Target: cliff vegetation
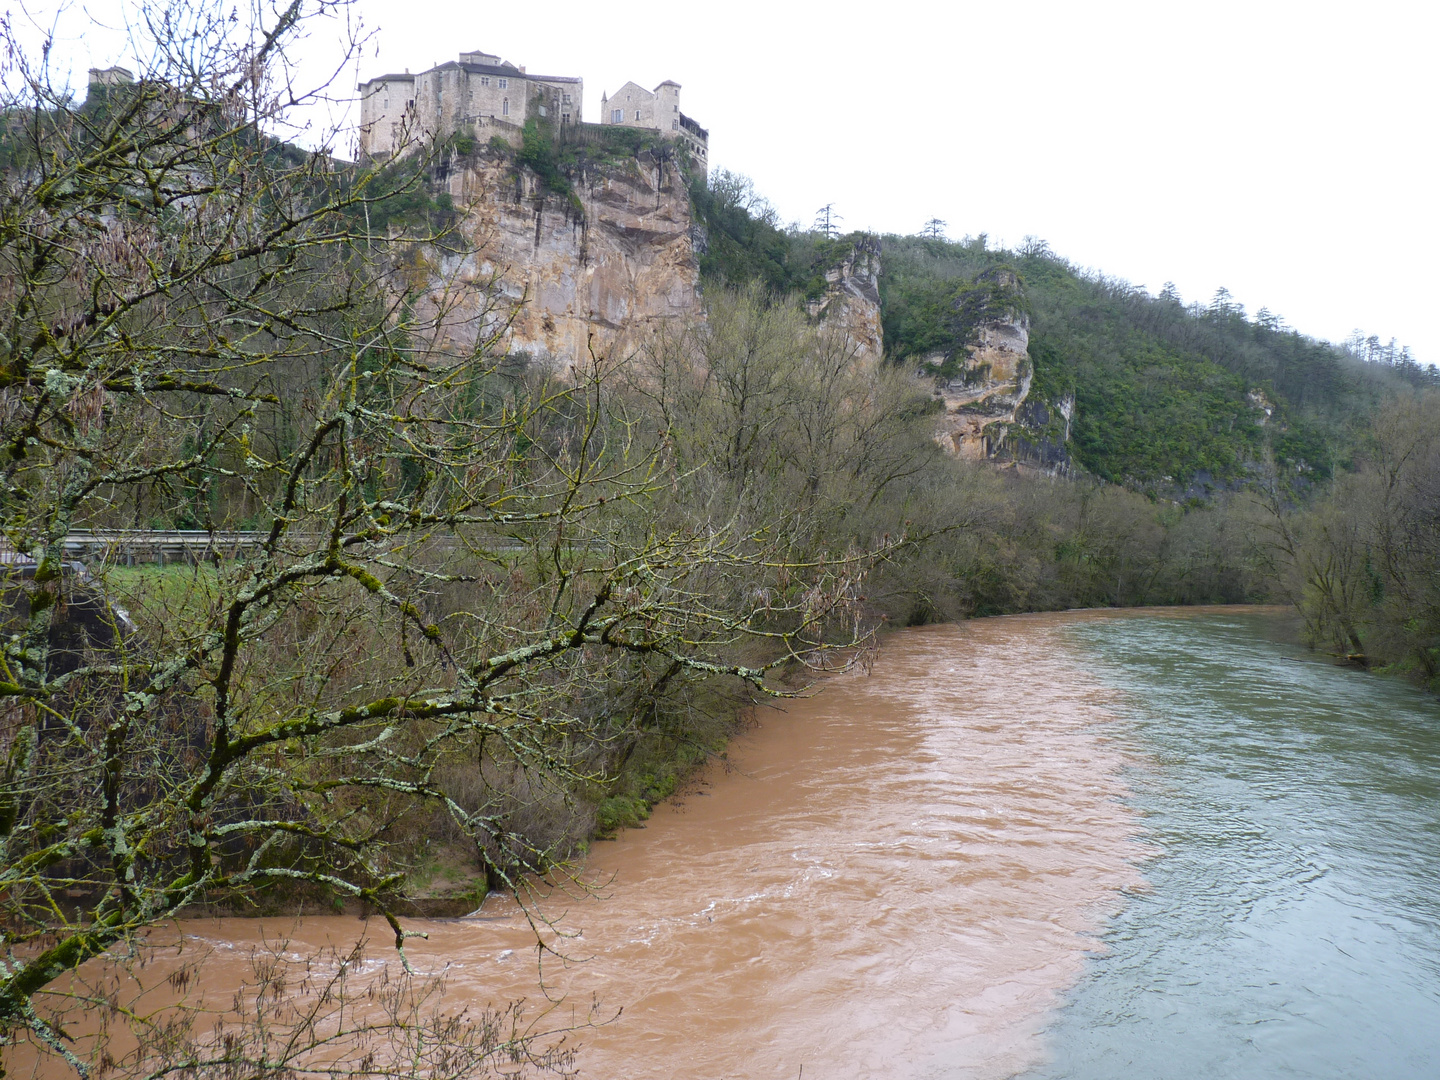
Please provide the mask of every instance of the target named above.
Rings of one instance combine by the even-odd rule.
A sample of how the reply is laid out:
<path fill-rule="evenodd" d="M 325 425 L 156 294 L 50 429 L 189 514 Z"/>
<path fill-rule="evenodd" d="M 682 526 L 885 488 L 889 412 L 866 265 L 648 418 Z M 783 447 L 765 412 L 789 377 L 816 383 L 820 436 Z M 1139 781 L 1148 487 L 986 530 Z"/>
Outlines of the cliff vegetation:
<path fill-rule="evenodd" d="M 1251 319 L 1222 292 L 1208 305 L 1184 305 L 1169 288 L 1154 298 L 1122 281 L 1084 274 L 1037 242 L 1014 252 L 989 250 L 983 238 L 962 243 L 922 237 L 886 237 L 882 285 L 887 355 L 901 363 L 936 354 L 953 357 L 972 329 L 962 315 L 982 274 L 1000 265 L 1015 268 L 1023 283 L 1031 318 L 1032 398 L 1045 405 L 1073 396 L 1072 453 L 1079 464 L 1098 477 L 1141 489 L 1203 497 L 1207 491 L 1242 483 L 1265 460 L 1308 480 L 1329 478 L 1354 446 L 1354 427 L 1399 388 L 1433 382 L 1435 376 L 1412 362 L 1366 363 L 1352 351 L 1305 337 L 1265 311 Z"/>

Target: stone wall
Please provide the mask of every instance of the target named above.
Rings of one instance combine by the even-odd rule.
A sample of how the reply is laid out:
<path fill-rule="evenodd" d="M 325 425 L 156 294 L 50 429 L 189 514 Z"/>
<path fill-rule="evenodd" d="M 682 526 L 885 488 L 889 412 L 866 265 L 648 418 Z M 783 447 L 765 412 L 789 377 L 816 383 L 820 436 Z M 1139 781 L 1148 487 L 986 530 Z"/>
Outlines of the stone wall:
<path fill-rule="evenodd" d="M 415 91 L 413 75 L 385 75 L 361 85 L 361 99 L 360 151 L 364 156 L 385 157 L 392 155 L 397 148 L 414 135 L 405 129 L 414 126 L 413 121 L 407 125 L 407 114 L 413 116 L 412 106 Z"/>
<path fill-rule="evenodd" d="M 578 78 L 528 75 L 524 68 L 505 63 L 489 53 L 464 53 L 460 62 L 447 62 L 415 75 L 384 75 L 361 84 L 360 150 L 365 156 L 380 157 L 408 150 L 408 145 L 499 122 L 523 125 L 532 108 L 543 108 L 547 117 L 559 122 L 581 123 L 583 116 L 583 80 Z"/>
<path fill-rule="evenodd" d="M 627 82 L 612 95 L 601 99 L 598 123 L 659 131 L 667 137 L 679 140 L 690 153 L 694 162 L 702 172 L 708 167 L 708 131 L 693 120 L 683 115 L 680 108 L 680 84 L 666 79 L 651 92 L 633 82 Z M 621 110 L 622 119 L 617 121 L 613 118 L 615 110 Z"/>
<path fill-rule="evenodd" d="M 632 82 L 628 82 L 603 100 L 599 120 L 602 124 L 670 131 L 671 108 L 678 126 L 678 107 L 679 85 L 672 82 L 663 83 L 652 92 Z M 620 121 L 613 120 L 613 110 L 620 110 L 623 115 Z"/>

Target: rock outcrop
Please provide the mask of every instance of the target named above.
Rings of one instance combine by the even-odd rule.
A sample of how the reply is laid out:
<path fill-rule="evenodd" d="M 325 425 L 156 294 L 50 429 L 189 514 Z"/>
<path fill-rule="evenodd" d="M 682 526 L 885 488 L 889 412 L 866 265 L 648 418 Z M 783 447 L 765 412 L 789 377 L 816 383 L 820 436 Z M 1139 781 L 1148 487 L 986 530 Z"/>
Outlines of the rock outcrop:
<path fill-rule="evenodd" d="M 550 191 L 533 171 L 517 167 L 508 154 L 484 151 L 453 161 L 443 180 L 461 216 L 459 230 L 466 242 L 454 251 L 433 248 L 417 254 L 414 270 L 427 285 L 430 314 L 444 313 L 437 342 L 448 351 L 464 354 L 484 340 L 493 354 L 522 355 L 561 374 L 573 365 L 625 355 L 661 323 L 686 325 L 703 320 L 697 253 L 704 253 L 705 234 L 694 218 L 686 179 L 672 156 L 646 152 L 635 158 L 585 168 L 570 179 L 570 192 Z M 941 410 L 935 438 L 947 452 L 966 459 L 1008 461 L 1057 473 L 1069 469 L 1068 439 L 1075 401 L 1028 402 L 1034 367 L 1028 352 L 1030 325 L 1021 284 L 1014 271 L 999 267 L 956 290 L 954 348 L 926 358 L 920 370 L 934 376 Z M 826 291 L 808 305 L 810 317 L 840 328 L 860 361 L 880 362 L 883 350 L 879 280 L 882 256 L 878 240 L 865 237 L 825 274 Z"/>
<path fill-rule="evenodd" d="M 1029 392 L 1034 370 L 1028 353 L 1029 319 L 1024 310 L 1018 276 L 1012 270 L 996 269 L 981 276 L 970 289 L 961 290 L 956 302 L 961 344 L 953 354 L 927 358 L 925 364 L 933 370 L 955 372 L 937 379 L 936 394 L 944 406 L 935 438 L 946 451 L 961 458 L 980 460 L 993 457 L 1001 446 Z"/>
<path fill-rule="evenodd" d="M 881 248 L 878 238 L 867 236 L 857 242 L 841 264 L 826 272 L 826 290 L 823 296 L 807 305 L 810 316 L 838 327 L 843 331 L 859 359 L 878 363 L 883 354 L 883 337 L 879 285 Z"/>
<path fill-rule="evenodd" d="M 468 255 L 427 248 L 415 268 L 428 284 L 427 314 L 444 313 L 436 340 L 447 351 L 464 354 L 484 339 L 495 354 L 521 354 L 560 373 L 577 363 L 626 355 L 660 323 L 690 324 L 704 319 L 697 255 L 705 253 L 706 233 L 693 214 L 687 182 L 673 155 L 642 152 L 640 156 L 585 168 L 570 178 L 571 194 L 549 190 L 533 171 L 515 166 L 508 153 L 484 151 L 453 160 L 443 179 L 461 217 L 459 227 Z M 825 294 L 808 306 L 812 317 L 842 329 L 859 360 L 879 362 L 883 349 L 879 289 L 880 241 L 864 238 L 827 274 Z"/>
<path fill-rule="evenodd" d="M 954 342 L 952 349 L 925 357 L 920 372 L 935 377 L 935 395 L 941 407 L 935 440 L 949 453 L 961 458 L 1037 470 L 1053 475 L 1066 475 L 1074 468 L 1069 445 L 1076 404 L 1073 394 L 1041 402 L 1030 397 L 1035 365 L 1029 354 L 1029 322 L 1022 285 L 1015 271 L 996 267 L 957 289 L 952 301 Z"/>
<path fill-rule="evenodd" d="M 1051 475 L 1069 475 L 1075 467 L 1069 446 L 1072 424 L 1077 411 L 1074 394 L 1065 394 L 1055 400 L 1046 402 L 1029 397 L 1016 412 L 1016 423 L 1009 428 L 995 457 Z"/>
<path fill-rule="evenodd" d="M 495 352 L 526 355 L 561 372 L 593 355 L 604 358 L 624 352 L 657 322 L 702 318 L 690 201 L 686 181 L 673 158 L 647 154 L 602 168 L 589 168 L 573 179 L 573 196 L 547 190 L 535 173 L 514 167 L 504 156 L 483 154 L 457 162 L 447 178 L 453 200 L 463 214 L 460 229 L 474 255 L 432 253 L 430 305 L 446 310 L 440 343 L 459 352 L 473 347 L 478 337 L 493 338 Z"/>

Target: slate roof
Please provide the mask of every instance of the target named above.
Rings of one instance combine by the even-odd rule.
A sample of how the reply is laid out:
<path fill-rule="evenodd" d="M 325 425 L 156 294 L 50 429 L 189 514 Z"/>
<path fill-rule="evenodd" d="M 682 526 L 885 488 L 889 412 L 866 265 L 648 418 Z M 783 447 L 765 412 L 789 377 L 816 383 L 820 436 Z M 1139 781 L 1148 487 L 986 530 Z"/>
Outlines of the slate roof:
<path fill-rule="evenodd" d="M 421 73 L 450 69 L 462 69 L 470 74 L 488 75 L 518 78 L 541 82 L 556 83 L 582 83 L 581 77 L 539 75 L 526 73 L 516 66 L 507 62 L 500 65 L 491 65 L 453 60 L 435 66 Z M 413 81 L 417 76 L 407 73 L 378 76 L 361 83 L 362 88 L 370 83 L 382 81 Z"/>

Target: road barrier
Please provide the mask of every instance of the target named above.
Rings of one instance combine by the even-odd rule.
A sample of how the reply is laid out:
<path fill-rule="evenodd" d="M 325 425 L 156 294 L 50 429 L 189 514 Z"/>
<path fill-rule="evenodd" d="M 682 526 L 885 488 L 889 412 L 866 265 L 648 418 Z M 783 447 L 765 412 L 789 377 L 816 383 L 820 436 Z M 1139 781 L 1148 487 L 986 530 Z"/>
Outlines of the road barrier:
<path fill-rule="evenodd" d="M 173 563 L 193 564 L 207 560 L 216 554 L 224 558 L 236 558 L 260 547 L 267 537 L 266 533 L 253 531 L 155 530 L 75 530 L 66 536 L 64 543 L 65 557 L 90 563 L 99 562 L 131 566 L 141 563 L 154 563 L 162 566 Z"/>

